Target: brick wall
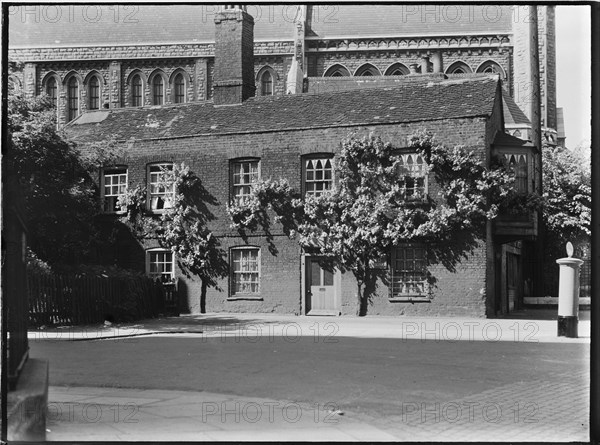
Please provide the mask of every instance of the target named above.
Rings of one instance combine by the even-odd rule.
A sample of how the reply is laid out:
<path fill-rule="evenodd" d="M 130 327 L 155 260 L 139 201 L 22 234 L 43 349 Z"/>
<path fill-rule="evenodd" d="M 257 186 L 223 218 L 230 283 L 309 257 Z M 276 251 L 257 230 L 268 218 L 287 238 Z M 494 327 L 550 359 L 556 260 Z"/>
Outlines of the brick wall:
<path fill-rule="evenodd" d="M 205 188 L 219 203 L 208 208 L 216 216 L 210 227 L 221 240 L 223 249 L 227 252 L 231 247 L 249 245 L 261 247 L 261 281 L 260 300 L 230 300 L 229 279 L 220 280 L 220 290 L 209 289 L 206 301 L 206 311 L 302 313 L 301 276 L 301 253 L 298 244 L 284 236 L 278 226 L 272 226 L 273 243 L 277 251 L 276 256 L 270 252 L 268 239 L 261 235 L 251 236 L 245 241 L 230 227 L 224 204 L 229 201 L 229 161 L 242 157 L 260 157 L 262 178 L 286 177 L 297 191 L 301 185 L 301 160 L 303 155 L 314 153 L 338 153 L 342 141 L 351 130 L 362 136 L 373 132 L 398 147 L 406 146 L 407 137 L 419 129 L 425 128 L 434 132 L 439 140 L 450 146 L 460 144 L 479 151 L 483 159 L 486 152 L 486 131 L 488 124 L 484 118 L 473 118 L 390 125 L 375 125 L 367 127 L 339 128 L 186 138 L 163 140 L 128 142 L 126 149 L 126 157 L 122 160 L 128 167 L 130 185 L 145 184 L 147 164 L 155 162 L 185 162 L 201 179 Z M 460 260 L 455 271 L 448 270 L 440 263 L 432 263 L 430 271 L 435 280 L 431 302 L 414 304 L 389 301 L 387 287 L 381 286 L 369 310 L 371 314 L 485 315 L 485 301 L 481 289 L 485 287 L 486 249 L 480 242 L 471 254 Z M 194 313 L 199 311 L 201 283 L 198 279 L 181 277 L 181 287 L 187 308 Z M 342 282 L 342 314 L 356 313 L 356 286 L 351 273 L 344 276 Z M 436 194 L 436 185 L 430 180 L 430 193 Z M 142 254 L 136 254 L 137 261 L 143 262 Z M 150 242 L 142 247 L 148 248 L 156 246 Z"/>

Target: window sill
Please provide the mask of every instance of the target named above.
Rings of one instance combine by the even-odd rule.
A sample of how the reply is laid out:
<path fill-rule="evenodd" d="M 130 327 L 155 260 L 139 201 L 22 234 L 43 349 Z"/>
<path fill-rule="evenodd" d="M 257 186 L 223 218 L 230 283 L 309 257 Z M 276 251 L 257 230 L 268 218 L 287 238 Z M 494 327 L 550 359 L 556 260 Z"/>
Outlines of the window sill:
<path fill-rule="evenodd" d="M 424 295 L 414 294 L 416 295 L 406 295 L 394 297 L 389 297 L 388 300 L 390 302 L 429 302 L 431 301 L 431 297 Z"/>
<path fill-rule="evenodd" d="M 232 296 L 227 298 L 227 301 L 239 301 L 243 300 L 256 301 L 263 301 L 263 299 L 261 296 L 243 295 L 235 295 L 237 296 Z"/>

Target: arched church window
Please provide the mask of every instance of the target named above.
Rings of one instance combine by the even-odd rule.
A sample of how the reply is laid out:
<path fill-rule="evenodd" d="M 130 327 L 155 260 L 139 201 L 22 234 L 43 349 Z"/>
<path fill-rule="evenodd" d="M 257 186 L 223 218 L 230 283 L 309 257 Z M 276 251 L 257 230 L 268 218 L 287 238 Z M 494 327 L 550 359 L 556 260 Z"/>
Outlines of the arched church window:
<path fill-rule="evenodd" d="M 261 77 L 261 95 L 265 96 L 269 95 L 273 95 L 273 78 L 271 73 L 269 70 L 265 70 Z"/>
<path fill-rule="evenodd" d="M 139 74 L 135 74 L 131 81 L 131 106 L 138 107 L 143 106 L 143 85 L 141 77 Z"/>
<path fill-rule="evenodd" d="M 409 70 L 406 66 L 400 63 L 396 63 L 387 68 L 384 75 L 389 76 L 408 75 L 410 71 Z"/>
<path fill-rule="evenodd" d="M 179 73 L 175 76 L 174 83 L 174 103 L 185 103 L 186 99 L 185 94 L 185 82 L 183 74 Z"/>
<path fill-rule="evenodd" d="M 46 93 L 49 97 L 53 106 L 57 108 L 58 92 L 58 84 L 56 79 L 57 78 L 53 76 L 48 79 L 48 80 L 46 84 Z"/>
<path fill-rule="evenodd" d="M 357 76 L 380 76 L 381 74 L 379 70 L 374 66 L 370 64 L 364 64 L 356 70 L 354 75 Z"/>
<path fill-rule="evenodd" d="M 472 73 L 472 70 L 466 63 L 459 61 L 450 65 L 446 71 L 446 74 L 465 74 Z"/>
<path fill-rule="evenodd" d="M 79 114 L 79 85 L 78 81 L 76 77 L 72 76 L 69 80 L 67 85 L 68 117 L 68 121 L 75 119 Z"/>
<path fill-rule="evenodd" d="M 325 77 L 346 77 L 350 76 L 350 72 L 343 66 L 339 64 L 334 64 L 325 71 L 324 76 Z"/>
<path fill-rule="evenodd" d="M 477 72 L 480 73 L 494 74 L 498 74 L 502 77 L 504 77 L 504 71 L 499 64 L 491 60 L 488 60 L 483 63 L 478 67 Z"/>
<path fill-rule="evenodd" d="M 88 110 L 98 110 L 100 102 L 100 84 L 97 76 L 92 76 L 89 81 L 88 86 Z"/>
<path fill-rule="evenodd" d="M 162 75 L 155 75 L 152 81 L 153 103 L 153 105 L 164 105 L 164 81 Z"/>

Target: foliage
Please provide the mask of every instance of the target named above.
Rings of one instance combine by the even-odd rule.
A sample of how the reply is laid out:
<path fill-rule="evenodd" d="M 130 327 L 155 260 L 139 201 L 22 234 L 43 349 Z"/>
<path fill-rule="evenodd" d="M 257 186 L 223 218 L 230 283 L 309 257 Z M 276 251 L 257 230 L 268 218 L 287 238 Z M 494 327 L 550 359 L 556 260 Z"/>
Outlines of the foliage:
<path fill-rule="evenodd" d="M 27 98 L 13 90 L 8 97 L 8 111 L 7 118 L 8 140 L 3 173 L 17 178 L 24 202 L 28 229 L 28 244 L 38 258 L 49 263 L 64 262 L 77 263 L 93 251 L 97 233 L 94 218 L 98 211 L 95 186 L 78 151 L 56 127 L 56 111 L 45 97 Z"/>
<path fill-rule="evenodd" d="M 572 151 L 555 148 L 546 148 L 543 152 L 543 183 L 544 217 L 546 228 L 566 241 L 570 238 L 576 238 L 587 235 L 591 236 L 591 185 L 590 166 Z"/>
<path fill-rule="evenodd" d="M 214 218 L 206 204 L 216 204 L 214 199 L 204 188 L 200 180 L 184 163 L 180 165 L 174 165 L 172 170 L 162 169 L 159 180 L 165 190 L 174 190 L 171 206 L 163 210 L 160 215 L 147 214 L 146 189 L 138 186 L 119 198 L 119 205 L 123 213 L 120 219 L 131 228 L 138 239 L 155 238 L 162 247 L 170 249 L 174 254 L 180 266 L 185 273 L 199 276 L 202 281 L 204 295 L 207 287 L 217 286 L 217 279 L 227 276 L 228 266 L 218 239 L 207 227 L 208 222 Z"/>
<path fill-rule="evenodd" d="M 487 169 L 477 154 L 462 147 L 447 148 L 436 141 L 430 133 L 423 131 L 414 135 L 410 140 L 409 148 L 425 159 L 429 167 L 429 175 L 434 177 L 439 191 L 409 201 L 399 179 L 402 160 L 400 153 L 389 144 L 372 135 L 361 139 L 351 137 L 343 142 L 336 168 L 339 183 L 332 190 L 316 197 L 307 195 L 303 202 L 284 179 L 259 181 L 254 187 L 251 199 L 228 207 L 233 229 L 255 231 L 261 225 L 268 232 L 268 209 L 274 211 L 286 234 L 297 239 L 299 243 L 306 251 L 316 251 L 328 258 L 329 266 L 352 271 L 357 279 L 359 288 L 360 313 L 365 313 L 367 300 L 361 288 L 373 278 L 373 272 L 368 265 L 387 255 L 391 248 L 407 241 L 447 242 L 464 234 L 468 237 L 482 231 L 486 220 L 495 218 L 503 209 L 502 202 L 513 200 L 513 177 L 503 168 Z"/>

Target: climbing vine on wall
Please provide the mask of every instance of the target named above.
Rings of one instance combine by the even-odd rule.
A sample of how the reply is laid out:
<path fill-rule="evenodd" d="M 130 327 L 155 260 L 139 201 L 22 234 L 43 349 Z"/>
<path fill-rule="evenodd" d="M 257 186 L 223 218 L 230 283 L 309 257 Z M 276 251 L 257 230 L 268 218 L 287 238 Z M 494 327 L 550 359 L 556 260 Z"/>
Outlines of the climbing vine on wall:
<path fill-rule="evenodd" d="M 406 150 L 398 150 L 378 137 L 372 135 L 362 138 L 350 137 L 344 141 L 336 164 L 337 184 L 329 191 L 319 196 L 306 196 L 303 201 L 298 191 L 294 190 L 286 179 L 263 179 L 254 184 L 249 199 L 229 205 L 227 209 L 231 220 L 231 227 L 241 232 L 262 230 L 269 231 L 269 211 L 275 214 L 274 220 L 280 223 L 284 233 L 293 238 L 307 251 L 317 251 L 328 258 L 332 266 L 353 272 L 358 281 L 360 306 L 364 309 L 366 300 L 361 288 L 372 276 L 371 263 L 387 255 L 392 247 L 408 241 L 439 243 L 451 240 L 463 233 L 482 234 L 486 221 L 496 218 L 517 197 L 512 174 L 500 164 L 489 170 L 480 154 L 460 146 L 449 148 L 436 141 L 431 133 L 422 130 L 409 138 L 408 150 L 425 159 L 428 179 L 434 179 L 435 191 L 421 196 L 415 193 L 412 199 L 407 199 L 406 182 L 408 177 L 402 155 Z M 534 209 L 538 201 L 525 199 L 524 205 Z"/>

